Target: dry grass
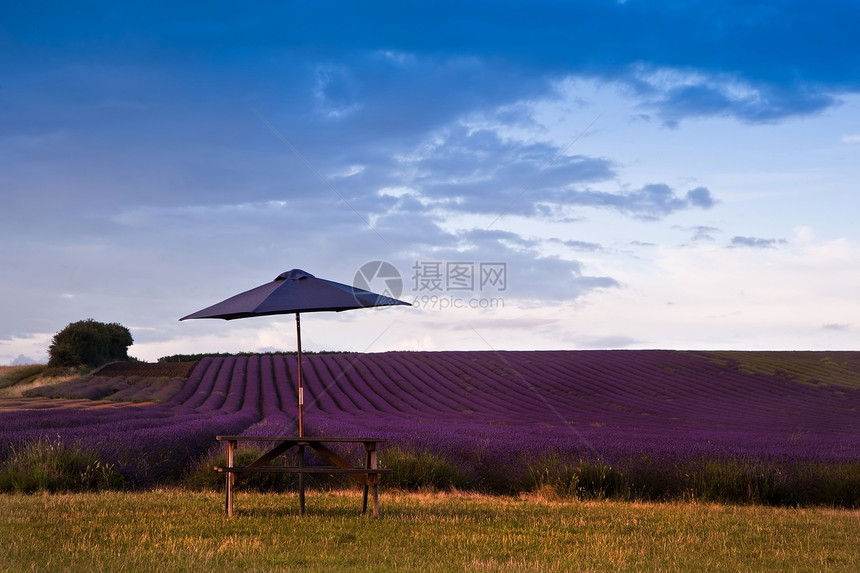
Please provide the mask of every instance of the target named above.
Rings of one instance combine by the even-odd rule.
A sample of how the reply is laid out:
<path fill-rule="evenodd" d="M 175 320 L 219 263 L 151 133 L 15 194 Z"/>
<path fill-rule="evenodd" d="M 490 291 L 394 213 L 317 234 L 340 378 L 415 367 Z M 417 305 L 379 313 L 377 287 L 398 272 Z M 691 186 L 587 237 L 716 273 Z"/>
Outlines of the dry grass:
<path fill-rule="evenodd" d="M 299 518 L 295 494 L 241 494 L 234 518 L 225 517 L 221 494 L 166 490 L 143 493 L 111 493 L 64 495 L 0 495 L 0 536 L 4 541 L 0 557 L 0 570 L 131 571 L 431 571 L 860 571 L 860 551 L 855 541 L 860 512 L 818 508 L 796 509 L 673 503 L 669 504 L 557 501 L 540 496 L 504 497 L 457 493 L 385 491 L 382 497 L 382 516 L 377 519 L 359 515 L 360 495 L 357 490 L 330 493 L 308 492 L 308 515 Z"/>
<path fill-rule="evenodd" d="M 51 398 L 38 397 L 4 396 L 0 393 L 0 412 L 26 410 L 57 410 L 66 409 L 89 410 L 112 408 L 125 408 L 145 406 L 152 403 L 143 402 L 139 403 L 117 402 L 102 400 Z"/>
<path fill-rule="evenodd" d="M 40 376 L 26 383 L 20 383 L 4 388 L 0 389 L 0 398 L 20 398 L 28 390 L 44 386 L 56 384 L 74 379 L 79 377 L 79 375 L 51 377 Z M 3 367 L 6 368 L 15 368 L 13 367 Z"/>

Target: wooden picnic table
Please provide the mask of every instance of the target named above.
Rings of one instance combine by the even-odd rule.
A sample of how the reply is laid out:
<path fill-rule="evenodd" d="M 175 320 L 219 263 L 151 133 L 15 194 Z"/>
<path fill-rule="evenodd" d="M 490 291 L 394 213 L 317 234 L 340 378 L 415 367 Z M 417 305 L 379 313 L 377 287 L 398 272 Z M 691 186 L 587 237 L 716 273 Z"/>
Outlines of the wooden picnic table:
<path fill-rule="evenodd" d="M 305 499 L 304 474 L 345 474 L 351 476 L 364 486 L 363 495 L 362 513 L 367 513 L 368 495 L 372 490 L 373 500 L 373 516 L 379 516 L 378 478 L 381 473 L 392 473 L 392 469 L 382 469 L 378 467 L 377 446 L 386 440 L 377 438 L 267 436 L 216 436 L 217 440 L 227 443 L 227 467 L 217 466 L 213 469 L 226 473 L 226 497 L 225 506 L 228 517 L 233 515 L 233 489 L 237 474 L 277 472 L 298 474 L 300 515 L 305 515 Z M 239 441 L 277 444 L 247 466 L 234 466 L 234 454 Z M 365 455 L 364 466 L 355 466 L 325 444 L 363 444 Z M 267 464 L 294 447 L 297 447 L 296 466 Z M 305 466 L 305 450 L 308 446 L 323 458 L 329 461 L 331 465 Z"/>

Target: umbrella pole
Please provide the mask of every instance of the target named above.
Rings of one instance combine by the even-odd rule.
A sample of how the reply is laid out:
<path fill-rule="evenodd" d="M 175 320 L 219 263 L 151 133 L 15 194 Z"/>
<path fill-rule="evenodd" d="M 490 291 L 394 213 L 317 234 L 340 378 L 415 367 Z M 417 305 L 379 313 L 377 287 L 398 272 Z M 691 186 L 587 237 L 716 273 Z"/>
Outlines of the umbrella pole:
<path fill-rule="evenodd" d="M 303 388 L 301 340 L 300 317 L 300 313 L 296 312 L 297 344 L 297 350 L 298 404 L 298 436 L 303 438 Z M 305 511 L 305 497 L 304 474 L 298 473 L 298 479 L 299 491 L 300 515 L 304 515 Z M 304 445 L 298 445 L 298 467 L 304 467 Z"/>
<path fill-rule="evenodd" d="M 300 317 L 300 313 L 296 312 L 297 343 L 297 368 L 298 388 L 297 392 L 298 406 L 298 436 L 303 438 L 303 387 L 302 364 L 301 336 Z"/>

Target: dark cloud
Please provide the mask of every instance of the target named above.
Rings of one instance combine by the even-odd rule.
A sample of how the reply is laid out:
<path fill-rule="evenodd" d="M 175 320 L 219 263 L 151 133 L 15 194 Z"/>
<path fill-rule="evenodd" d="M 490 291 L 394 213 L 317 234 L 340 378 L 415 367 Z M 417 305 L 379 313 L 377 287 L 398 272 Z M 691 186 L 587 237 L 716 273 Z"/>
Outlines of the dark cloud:
<path fill-rule="evenodd" d="M 641 343 L 644 341 L 621 335 L 615 335 L 589 339 L 585 338 L 581 339 L 577 337 L 575 340 L 577 347 L 583 349 L 612 349 L 627 348 Z"/>
<path fill-rule="evenodd" d="M 694 241 L 711 241 L 715 240 L 715 234 L 723 231 L 717 227 L 705 226 L 697 226 L 688 228 L 680 227 L 674 227 L 684 231 L 693 233 L 691 240 Z"/>
<path fill-rule="evenodd" d="M 503 141 L 496 132 L 485 130 L 471 131 L 461 126 L 447 130 L 444 136 L 436 136 L 433 147 L 421 146 L 397 171 L 399 182 L 415 190 L 418 195 L 442 209 L 455 212 L 482 213 L 494 218 L 512 214 L 558 219 L 570 217 L 570 208 L 583 207 L 611 208 L 630 216 L 646 220 L 656 220 L 678 211 L 695 208 L 708 209 L 717 202 L 706 187 L 697 187 L 680 196 L 666 184 L 651 184 L 632 191 L 607 192 L 579 189 L 587 183 L 613 181 L 618 177 L 611 160 L 580 155 L 558 157 L 558 150 L 546 144 L 522 144 L 512 141 Z"/>
<path fill-rule="evenodd" d="M 814 113 L 834 104 L 841 93 L 860 91 L 855 57 L 860 43 L 850 23 L 859 20 L 860 5 L 850 0 L 812 4 L 800 1 L 649 2 L 537 1 L 525 5 L 484 1 L 466 3 L 377 2 L 373 5 L 314 2 L 241 8 L 231 3 L 210 3 L 203 14 L 196 5 L 148 3 L 138 6 L 90 3 L 86 9 L 34 2 L 3 5 L 5 60 L 25 66 L 43 63 L 27 59 L 35 55 L 64 53 L 73 59 L 137 71 L 152 70 L 156 61 L 175 61 L 177 77 L 192 70 L 194 82 L 210 92 L 224 92 L 236 103 L 280 100 L 291 107 L 289 114 L 299 126 L 301 115 L 316 112 L 378 136 L 445 122 L 469 110 L 486 109 L 545 91 L 547 79 L 575 75 L 628 84 L 668 124 L 692 117 L 731 115 L 745 121 L 758 122 Z M 119 90 L 146 100 L 146 92 L 130 80 L 106 92 L 106 101 Z M 653 78 L 668 68 L 694 77 L 690 80 L 664 82 Z M 175 93 L 177 84 L 162 76 L 158 91 Z M 227 70 L 235 81 L 218 80 L 213 69 Z M 315 94 L 315 106 L 308 107 L 311 100 L 298 94 Z"/>
<path fill-rule="evenodd" d="M 558 189 L 577 183 L 604 181 L 615 177 L 614 165 L 609 160 L 579 155 L 567 157 L 557 157 L 559 150 L 547 144 L 524 144 L 519 142 L 502 140 L 496 132 L 487 130 L 471 131 L 464 126 L 456 126 L 446 130 L 444 136 L 436 136 L 433 147 L 421 146 L 401 166 L 401 170 L 412 174 L 406 183 L 419 191 L 421 195 L 431 200 L 446 201 L 446 207 L 453 210 L 493 214 L 507 213 L 534 214 L 537 203 L 545 201 L 554 202 Z"/>
<path fill-rule="evenodd" d="M 525 249 L 535 249 L 541 245 L 539 240 L 526 238 L 516 233 L 508 231 L 493 229 L 474 229 L 460 233 L 460 235 L 463 239 L 474 244 L 490 245 L 505 245 L 512 248 Z"/>
<path fill-rule="evenodd" d="M 598 252 L 603 250 L 603 246 L 597 243 L 575 240 L 569 240 L 551 239 L 551 242 L 561 244 L 576 251 L 585 252 Z"/>
<path fill-rule="evenodd" d="M 4 6 L 4 21 L 17 43 L 51 47 L 68 46 L 82 52 L 97 51 L 120 42 L 143 54 L 159 47 L 178 46 L 190 52 L 188 57 L 214 53 L 226 57 L 245 48 L 244 56 L 287 45 L 303 50 L 311 58 L 338 59 L 357 51 L 394 50 L 421 53 L 449 52 L 467 56 L 490 55 L 540 66 L 546 71 L 570 65 L 611 67 L 625 61 L 657 61 L 677 67 L 700 63 L 703 67 L 736 69 L 765 79 L 787 81 L 794 78 L 825 81 L 840 75 L 840 65 L 851 60 L 852 55 L 841 51 L 857 42 L 846 23 L 856 19 L 857 4 L 849 0 L 836 0 L 811 7 L 801 0 L 779 2 L 728 0 L 721 2 L 607 2 L 534 0 L 526 8 L 516 3 L 499 3 L 485 0 L 466 3 L 427 3 L 392 0 L 360 5 L 325 2 L 280 4 L 263 8 L 239 7 L 229 2 L 211 2 L 203 14 L 197 5 L 157 2 L 119 7 L 110 3 L 91 3 L 82 8 L 35 1 Z M 808 42 L 798 42 L 798 30 L 802 30 Z"/>
<path fill-rule="evenodd" d="M 449 328 L 456 331 L 463 330 L 471 330 L 495 332 L 499 330 L 523 330 L 529 332 L 546 329 L 555 326 L 559 321 L 555 319 L 531 318 L 514 318 L 508 319 L 493 318 L 489 319 L 483 319 L 471 320 L 467 323 L 456 323 Z"/>
<path fill-rule="evenodd" d="M 655 97 L 645 97 L 641 107 L 654 111 L 667 126 L 674 127 L 681 121 L 688 118 L 731 116 L 747 123 L 770 123 L 795 115 L 810 115 L 837 104 L 840 100 L 834 95 L 803 87 L 790 90 L 783 87 L 764 86 L 760 87 L 738 86 L 731 80 L 722 78 L 667 88 L 653 90 Z"/>
<path fill-rule="evenodd" d="M 709 190 L 703 187 L 699 187 L 686 193 L 684 197 L 679 196 L 666 184 L 650 184 L 636 190 L 628 192 L 613 193 L 601 191 L 583 191 L 571 190 L 563 193 L 564 204 L 586 207 L 611 208 L 633 217 L 645 220 L 655 220 L 669 215 L 677 211 L 693 208 L 710 208 L 715 202 Z"/>
<path fill-rule="evenodd" d="M 787 244 L 787 240 L 783 239 L 768 239 L 752 237 L 736 236 L 731 239 L 731 247 L 771 248 L 774 248 L 781 245 Z"/>
<path fill-rule="evenodd" d="M 713 207 L 716 201 L 706 187 L 701 186 L 688 191 L 684 197 L 689 205 L 705 209 Z"/>
<path fill-rule="evenodd" d="M 632 241 L 631 240 L 630 245 L 634 247 L 644 247 L 649 248 L 656 247 L 659 245 L 656 243 L 650 242 L 646 242 L 637 240 L 636 241 Z"/>

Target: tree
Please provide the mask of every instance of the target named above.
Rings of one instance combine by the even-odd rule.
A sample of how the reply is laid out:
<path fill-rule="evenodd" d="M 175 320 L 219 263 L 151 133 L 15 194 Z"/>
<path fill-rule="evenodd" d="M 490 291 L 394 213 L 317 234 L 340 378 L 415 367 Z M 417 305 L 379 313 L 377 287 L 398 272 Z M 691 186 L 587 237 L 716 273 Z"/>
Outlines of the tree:
<path fill-rule="evenodd" d="M 128 348 L 134 342 L 129 329 L 117 323 L 103 323 L 88 319 L 69 324 L 62 330 L 55 335 L 49 348 L 49 366 L 82 366 L 95 367 L 114 361 L 129 361 Z"/>

